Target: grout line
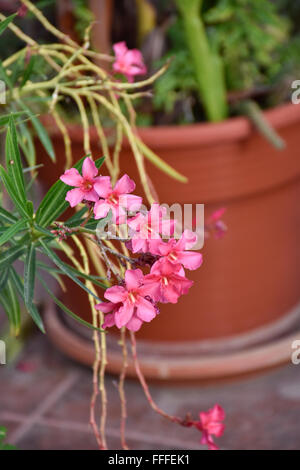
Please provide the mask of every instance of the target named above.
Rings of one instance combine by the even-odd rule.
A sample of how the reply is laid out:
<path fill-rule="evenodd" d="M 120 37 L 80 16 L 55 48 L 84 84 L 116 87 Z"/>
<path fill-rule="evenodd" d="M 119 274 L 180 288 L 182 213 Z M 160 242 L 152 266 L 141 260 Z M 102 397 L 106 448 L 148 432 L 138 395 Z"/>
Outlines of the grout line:
<path fill-rule="evenodd" d="M 193 450 L 201 450 L 203 446 L 197 445 L 192 445 L 187 448 L 183 446 L 183 441 L 178 439 L 169 439 L 162 436 L 156 436 L 156 438 L 152 438 L 151 434 L 146 434 L 142 432 L 128 431 L 126 433 L 127 440 L 134 440 L 142 443 L 164 445 L 169 449 L 175 448 Z M 87 424 L 68 421 L 62 421 L 51 418 L 45 418 L 41 416 L 37 418 L 33 424 L 37 424 L 54 428 L 82 432 L 89 434 L 92 434 L 91 427 Z M 20 414 L 8 412 L 3 412 L 0 416 L 3 420 L 22 423 L 26 424 L 27 420 L 26 416 Z M 120 438 L 120 429 L 107 428 L 107 437 Z M 11 437 L 10 440 L 12 442 Z"/>
<path fill-rule="evenodd" d="M 43 414 L 49 410 L 70 388 L 74 385 L 78 378 L 78 373 L 72 373 L 64 380 L 57 385 L 54 389 L 37 407 L 34 412 L 27 417 L 23 417 L 20 426 L 11 434 L 10 438 L 10 442 L 15 445 L 19 442 L 28 431 L 41 419 Z"/>

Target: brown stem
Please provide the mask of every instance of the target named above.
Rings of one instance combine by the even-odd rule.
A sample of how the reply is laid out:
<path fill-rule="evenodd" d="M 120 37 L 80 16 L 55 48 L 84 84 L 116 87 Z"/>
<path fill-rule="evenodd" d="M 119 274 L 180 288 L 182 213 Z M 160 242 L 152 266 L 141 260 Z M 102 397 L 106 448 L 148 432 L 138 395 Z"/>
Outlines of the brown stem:
<path fill-rule="evenodd" d="M 152 397 L 144 376 L 141 370 L 137 355 L 136 340 L 134 332 L 130 332 L 131 344 L 132 354 L 136 373 L 140 382 L 146 397 L 149 403 L 153 410 L 163 417 L 167 419 L 172 422 L 179 424 L 188 428 L 192 423 L 189 419 L 182 419 L 182 418 L 170 415 L 160 408 L 154 401 Z"/>
<path fill-rule="evenodd" d="M 123 327 L 121 331 L 121 343 L 122 347 L 123 361 L 122 368 L 119 381 L 119 392 L 121 404 L 121 418 L 120 425 L 121 443 L 123 450 L 129 450 L 129 447 L 127 445 L 125 437 L 125 430 L 127 414 L 127 404 L 125 392 L 124 388 L 124 384 L 126 376 L 126 370 L 128 365 L 127 360 L 126 334 L 126 329 Z"/>

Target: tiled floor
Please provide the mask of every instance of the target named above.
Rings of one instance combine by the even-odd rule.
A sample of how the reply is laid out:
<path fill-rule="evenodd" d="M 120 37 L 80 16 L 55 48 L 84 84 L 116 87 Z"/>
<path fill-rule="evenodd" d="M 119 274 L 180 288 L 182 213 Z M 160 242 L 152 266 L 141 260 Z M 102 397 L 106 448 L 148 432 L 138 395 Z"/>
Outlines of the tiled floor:
<path fill-rule="evenodd" d="M 96 443 L 88 423 L 89 417 L 89 403 L 91 392 L 91 371 L 72 362 L 56 351 L 45 336 L 36 335 L 28 342 L 18 366 L 0 366 L 0 424 L 8 428 L 8 441 L 21 449 L 97 449 Z M 225 435 L 217 441 L 223 449 L 300 449 L 300 366 L 289 365 L 251 378 L 214 385 L 151 385 L 152 394 L 159 405 L 170 413 L 182 415 L 189 411 L 196 417 L 199 410 L 210 408 L 216 401 L 223 405 L 227 414 Z M 127 438 L 131 449 L 185 449 L 202 448 L 199 444 L 199 436 L 195 430 L 182 428 L 166 421 L 150 409 L 138 384 L 133 381 L 127 381 L 126 388 L 128 403 Z M 111 449 L 120 449 L 119 434 L 119 416 L 120 410 L 115 377 L 107 377 L 107 391 L 109 399 L 109 416 L 107 430 L 108 443 Z"/>

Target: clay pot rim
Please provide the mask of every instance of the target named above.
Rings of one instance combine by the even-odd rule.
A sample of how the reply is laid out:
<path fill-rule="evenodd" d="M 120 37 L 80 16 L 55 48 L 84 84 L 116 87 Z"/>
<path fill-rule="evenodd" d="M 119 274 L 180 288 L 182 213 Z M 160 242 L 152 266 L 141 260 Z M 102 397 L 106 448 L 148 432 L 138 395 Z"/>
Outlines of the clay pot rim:
<path fill-rule="evenodd" d="M 154 148 L 171 148 L 200 146 L 220 145 L 224 143 L 231 143 L 247 139 L 255 131 L 250 121 L 245 117 L 233 117 L 218 123 L 201 123 L 182 125 L 139 127 L 138 132 L 144 143 Z M 290 103 L 286 103 L 263 112 L 264 116 L 275 129 L 279 130 L 300 121 L 300 106 Z M 73 141 L 77 142 L 82 141 L 83 135 L 82 126 L 76 123 L 68 123 L 67 128 Z M 52 136 L 60 135 L 60 131 L 57 127 L 52 117 L 48 115 L 44 115 L 41 120 L 48 126 Z M 90 126 L 90 137 L 92 142 L 99 140 L 95 126 Z M 128 140 L 124 139 L 123 147 L 128 148 L 129 144 Z"/>

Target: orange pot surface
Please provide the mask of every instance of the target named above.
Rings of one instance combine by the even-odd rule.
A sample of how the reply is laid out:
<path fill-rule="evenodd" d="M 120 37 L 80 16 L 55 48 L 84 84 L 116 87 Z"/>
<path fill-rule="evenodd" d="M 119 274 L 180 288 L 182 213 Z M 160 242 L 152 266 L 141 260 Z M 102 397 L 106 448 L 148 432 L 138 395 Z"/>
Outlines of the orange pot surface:
<path fill-rule="evenodd" d="M 246 332 L 271 322 L 288 313 L 300 300 L 300 157 L 298 138 L 300 127 L 300 105 L 286 105 L 264 113 L 288 144 L 285 150 L 277 151 L 254 131 L 245 118 L 234 118 L 219 124 L 198 124 L 190 126 L 142 129 L 140 133 L 142 138 L 160 157 L 189 178 L 189 184 L 177 183 L 148 163 L 147 170 L 162 202 L 169 203 L 204 203 L 206 216 L 219 207 L 228 207 L 224 218 L 229 230 L 222 240 L 208 239 L 202 251 L 204 258 L 204 264 L 198 271 L 186 273 L 195 283 L 187 296 L 183 296 L 176 305 L 161 305 L 160 314 L 156 320 L 144 325 L 137 336 L 154 341 L 182 341 L 220 338 Z M 68 291 L 67 305 L 85 318 L 89 318 L 89 309 L 85 295 L 73 285 Z M 40 175 L 48 184 L 54 182 L 63 171 L 63 160 L 55 166 L 47 160 L 40 147 L 38 153 L 45 165 Z M 121 158 L 122 173 L 127 173 L 138 182 L 138 177 L 132 153 L 127 142 L 124 142 Z M 84 154 L 82 146 L 82 133 L 80 127 L 72 126 L 70 130 L 75 160 Z M 63 141 L 55 130 L 55 144 L 57 156 L 64 155 Z M 95 130 L 91 128 L 91 136 L 94 155 L 101 154 Z M 137 183 L 137 194 L 142 193 L 142 187 Z"/>

